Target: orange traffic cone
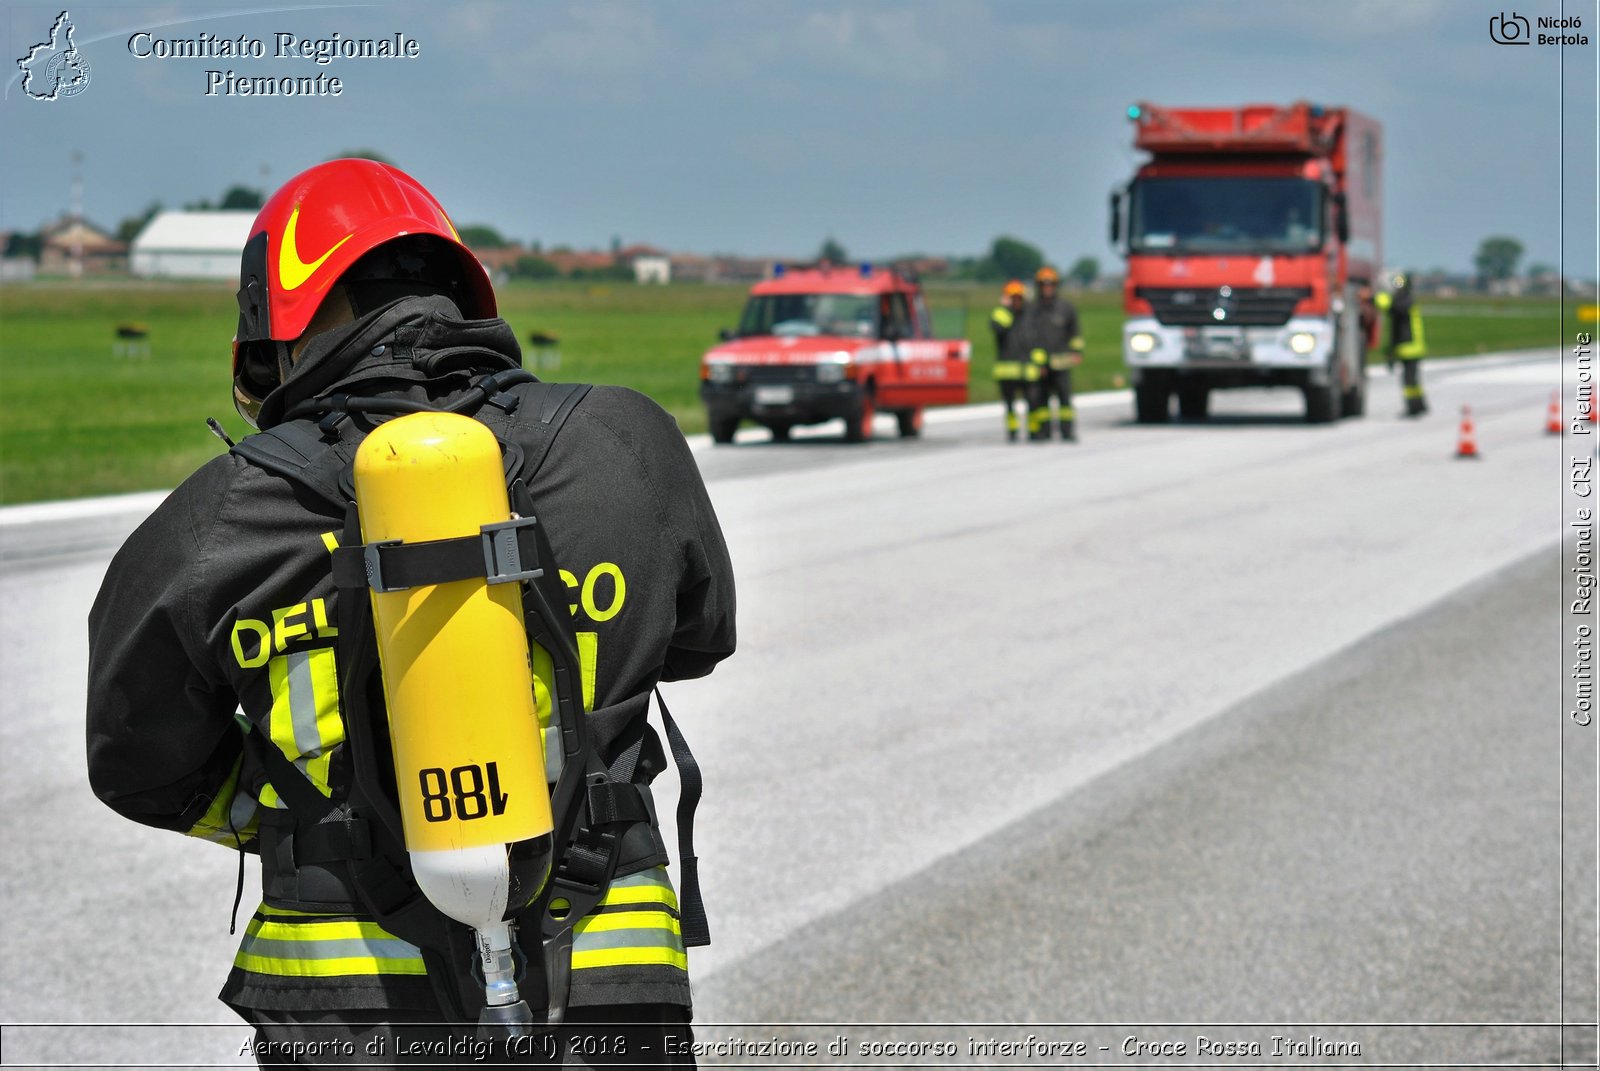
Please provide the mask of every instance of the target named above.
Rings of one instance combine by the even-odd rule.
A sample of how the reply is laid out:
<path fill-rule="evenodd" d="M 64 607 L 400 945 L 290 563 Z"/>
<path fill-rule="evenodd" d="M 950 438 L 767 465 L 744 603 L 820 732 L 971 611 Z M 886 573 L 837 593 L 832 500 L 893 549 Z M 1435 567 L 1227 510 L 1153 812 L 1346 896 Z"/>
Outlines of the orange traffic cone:
<path fill-rule="evenodd" d="M 1546 433 L 1559 436 L 1563 433 L 1563 429 L 1559 399 L 1559 392 L 1553 392 L 1547 416 Z"/>
<path fill-rule="evenodd" d="M 1478 459 L 1480 455 L 1477 448 L 1474 424 L 1471 417 L 1469 406 L 1463 404 L 1458 445 L 1455 457 L 1460 458 Z"/>

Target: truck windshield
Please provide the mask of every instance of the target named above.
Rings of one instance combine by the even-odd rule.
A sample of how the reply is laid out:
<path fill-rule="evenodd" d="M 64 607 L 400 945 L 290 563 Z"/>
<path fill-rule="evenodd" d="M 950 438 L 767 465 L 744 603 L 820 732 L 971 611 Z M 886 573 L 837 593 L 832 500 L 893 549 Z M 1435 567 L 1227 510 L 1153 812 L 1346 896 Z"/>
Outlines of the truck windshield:
<path fill-rule="evenodd" d="M 1133 189 L 1129 230 L 1131 250 L 1146 253 L 1179 252 L 1308 252 L 1322 245 L 1322 186 L 1313 180 L 1298 178 L 1162 178 L 1138 180 Z"/>
<path fill-rule="evenodd" d="M 751 296 L 744 309 L 737 332 L 740 337 L 772 335 L 781 336 L 815 336 L 824 335 L 871 338 L 877 334 L 877 296 L 869 294 L 783 294 Z"/>

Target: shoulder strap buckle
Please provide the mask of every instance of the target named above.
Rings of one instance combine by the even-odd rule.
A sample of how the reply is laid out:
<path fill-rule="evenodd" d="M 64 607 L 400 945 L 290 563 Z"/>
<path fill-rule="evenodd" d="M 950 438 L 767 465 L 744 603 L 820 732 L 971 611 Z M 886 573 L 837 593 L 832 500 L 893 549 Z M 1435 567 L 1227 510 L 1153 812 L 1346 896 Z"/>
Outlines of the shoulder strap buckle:
<path fill-rule="evenodd" d="M 543 569 L 538 567 L 536 550 L 533 556 L 532 568 L 523 569 L 523 558 L 520 534 L 522 530 L 531 528 L 537 524 L 537 519 L 529 516 L 483 525 L 481 532 L 487 584 L 519 583 L 543 577 Z"/>
<path fill-rule="evenodd" d="M 384 576 L 382 551 L 386 548 L 402 546 L 404 541 L 398 539 L 378 540 L 363 545 L 362 550 L 364 568 L 367 584 L 374 592 L 389 593 L 405 590 L 409 585 L 403 584 L 390 584 L 386 582 Z"/>

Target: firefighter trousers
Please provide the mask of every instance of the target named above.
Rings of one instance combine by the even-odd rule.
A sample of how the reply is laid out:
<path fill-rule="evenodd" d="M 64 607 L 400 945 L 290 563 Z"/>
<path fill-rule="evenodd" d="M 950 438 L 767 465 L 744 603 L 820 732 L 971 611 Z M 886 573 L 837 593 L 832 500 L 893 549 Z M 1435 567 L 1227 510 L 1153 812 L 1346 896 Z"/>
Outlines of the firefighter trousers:
<path fill-rule="evenodd" d="M 695 1067 L 688 1010 L 672 1004 L 636 1004 L 570 1008 L 563 1026 L 519 1041 L 478 1038 L 472 1026 L 437 1023 L 437 1016 L 411 1011 L 277 1011 L 235 1008 L 257 1028 L 252 1050 L 262 1068 L 512 1066 L 625 1071 Z"/>
<path fill-rule="evenodd" d="M 1044 369 L 1039 380 L 1034 384 L 1029 403 L 1029 438 L 1035 440 L 1046 440 L 1050 438 L 1052 417 L 1050 406 L 1051 399 L 1055 398 L 1057 405 L 1055 421 L 1062 439 L 1075 442 L 1075 413 L 1072 390 L 1072 372 L 1070 368 L 1057 369 Z"/>
<path fill-rule="evenodd" d="M 1421 381 L 1421 357 L 1401 358 L 1402 372 L 1402 393 L 1405 404 L 1405 416 L 1419 416 L 1425 414 L 1428 409 Z"/>
<path fill-rule="evenodd" d="M 1004 412 L 1004 422 L 1006 434 L 1009 441 L 1015 441 L 1018 437 L 1021 421 L 1017 411 L 1017 404 L 1020 399 L 1025 410 L 1029 407 L 1028 392 L 1022 379 L 1001 379 L 996 382 L 1001 395 Z"/>

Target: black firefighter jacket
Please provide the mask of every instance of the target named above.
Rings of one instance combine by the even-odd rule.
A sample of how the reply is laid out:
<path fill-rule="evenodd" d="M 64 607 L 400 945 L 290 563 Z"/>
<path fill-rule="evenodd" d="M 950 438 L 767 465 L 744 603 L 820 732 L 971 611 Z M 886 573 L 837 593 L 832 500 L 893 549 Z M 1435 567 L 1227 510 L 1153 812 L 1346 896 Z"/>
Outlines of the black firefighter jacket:
<path fill-rule="evenodd" d="M 349 776 L 338 709 L 336 615 L 328 552 L 342 525 L 335 506 L 229 453 L 195 471 L 132 535 L 114 558 L 91 612 L 87 732 L 88 776 L 97 797 L 128 819 L 233 845 L 251 842 L 259 815 L 283 805 L 241 744 L 237 709 L 309 776 L 335 793 Z M 644 395 L 619 387 L 594 387 L 570 414 L 529 487 L 565 584 L 591 708 L 641 709 L 655 683 L 703 676 L 735 650 L 734 583 L 726 546 L 692 455 L 672 418 Z M 476 375 L 518 365 L 515 336 L 503 320 L 463 321 L 444 298 L 407 298 L 313 340 L 289 380 L 266 399 L 259 422 L 269 428 L 296 402 L 322 393 L 385 394 L 435 400 L 457 394 Z M 268 900 L 251 921 L 222 998 L 237 1006 L 288 1009 L 435 1007 L 416 949 L 357 913 L 297 912 Z M 576 935 L 571 1003 L 689 1002 L 674 892 L 661 865 L 619 877 L 601 910 L 614 913 Z M 477 413 L 503 439 L 530 447 L 541 433 L 534 415 L 485 407 Z"/>
<path fill-rule="evenodd" d="M 1071 366 L 1064 358 L 1082 353 L 1083 345 L 1077 310 L 1071 302 L 1058 296 L 1049 302 L 1038 298 L 1027 306 L 1016 329 L 1022 333 L 1022 344 L 1038 363 L 1037 351 L 1043 351 L 1048 366 L 1057 371 Z"/>

